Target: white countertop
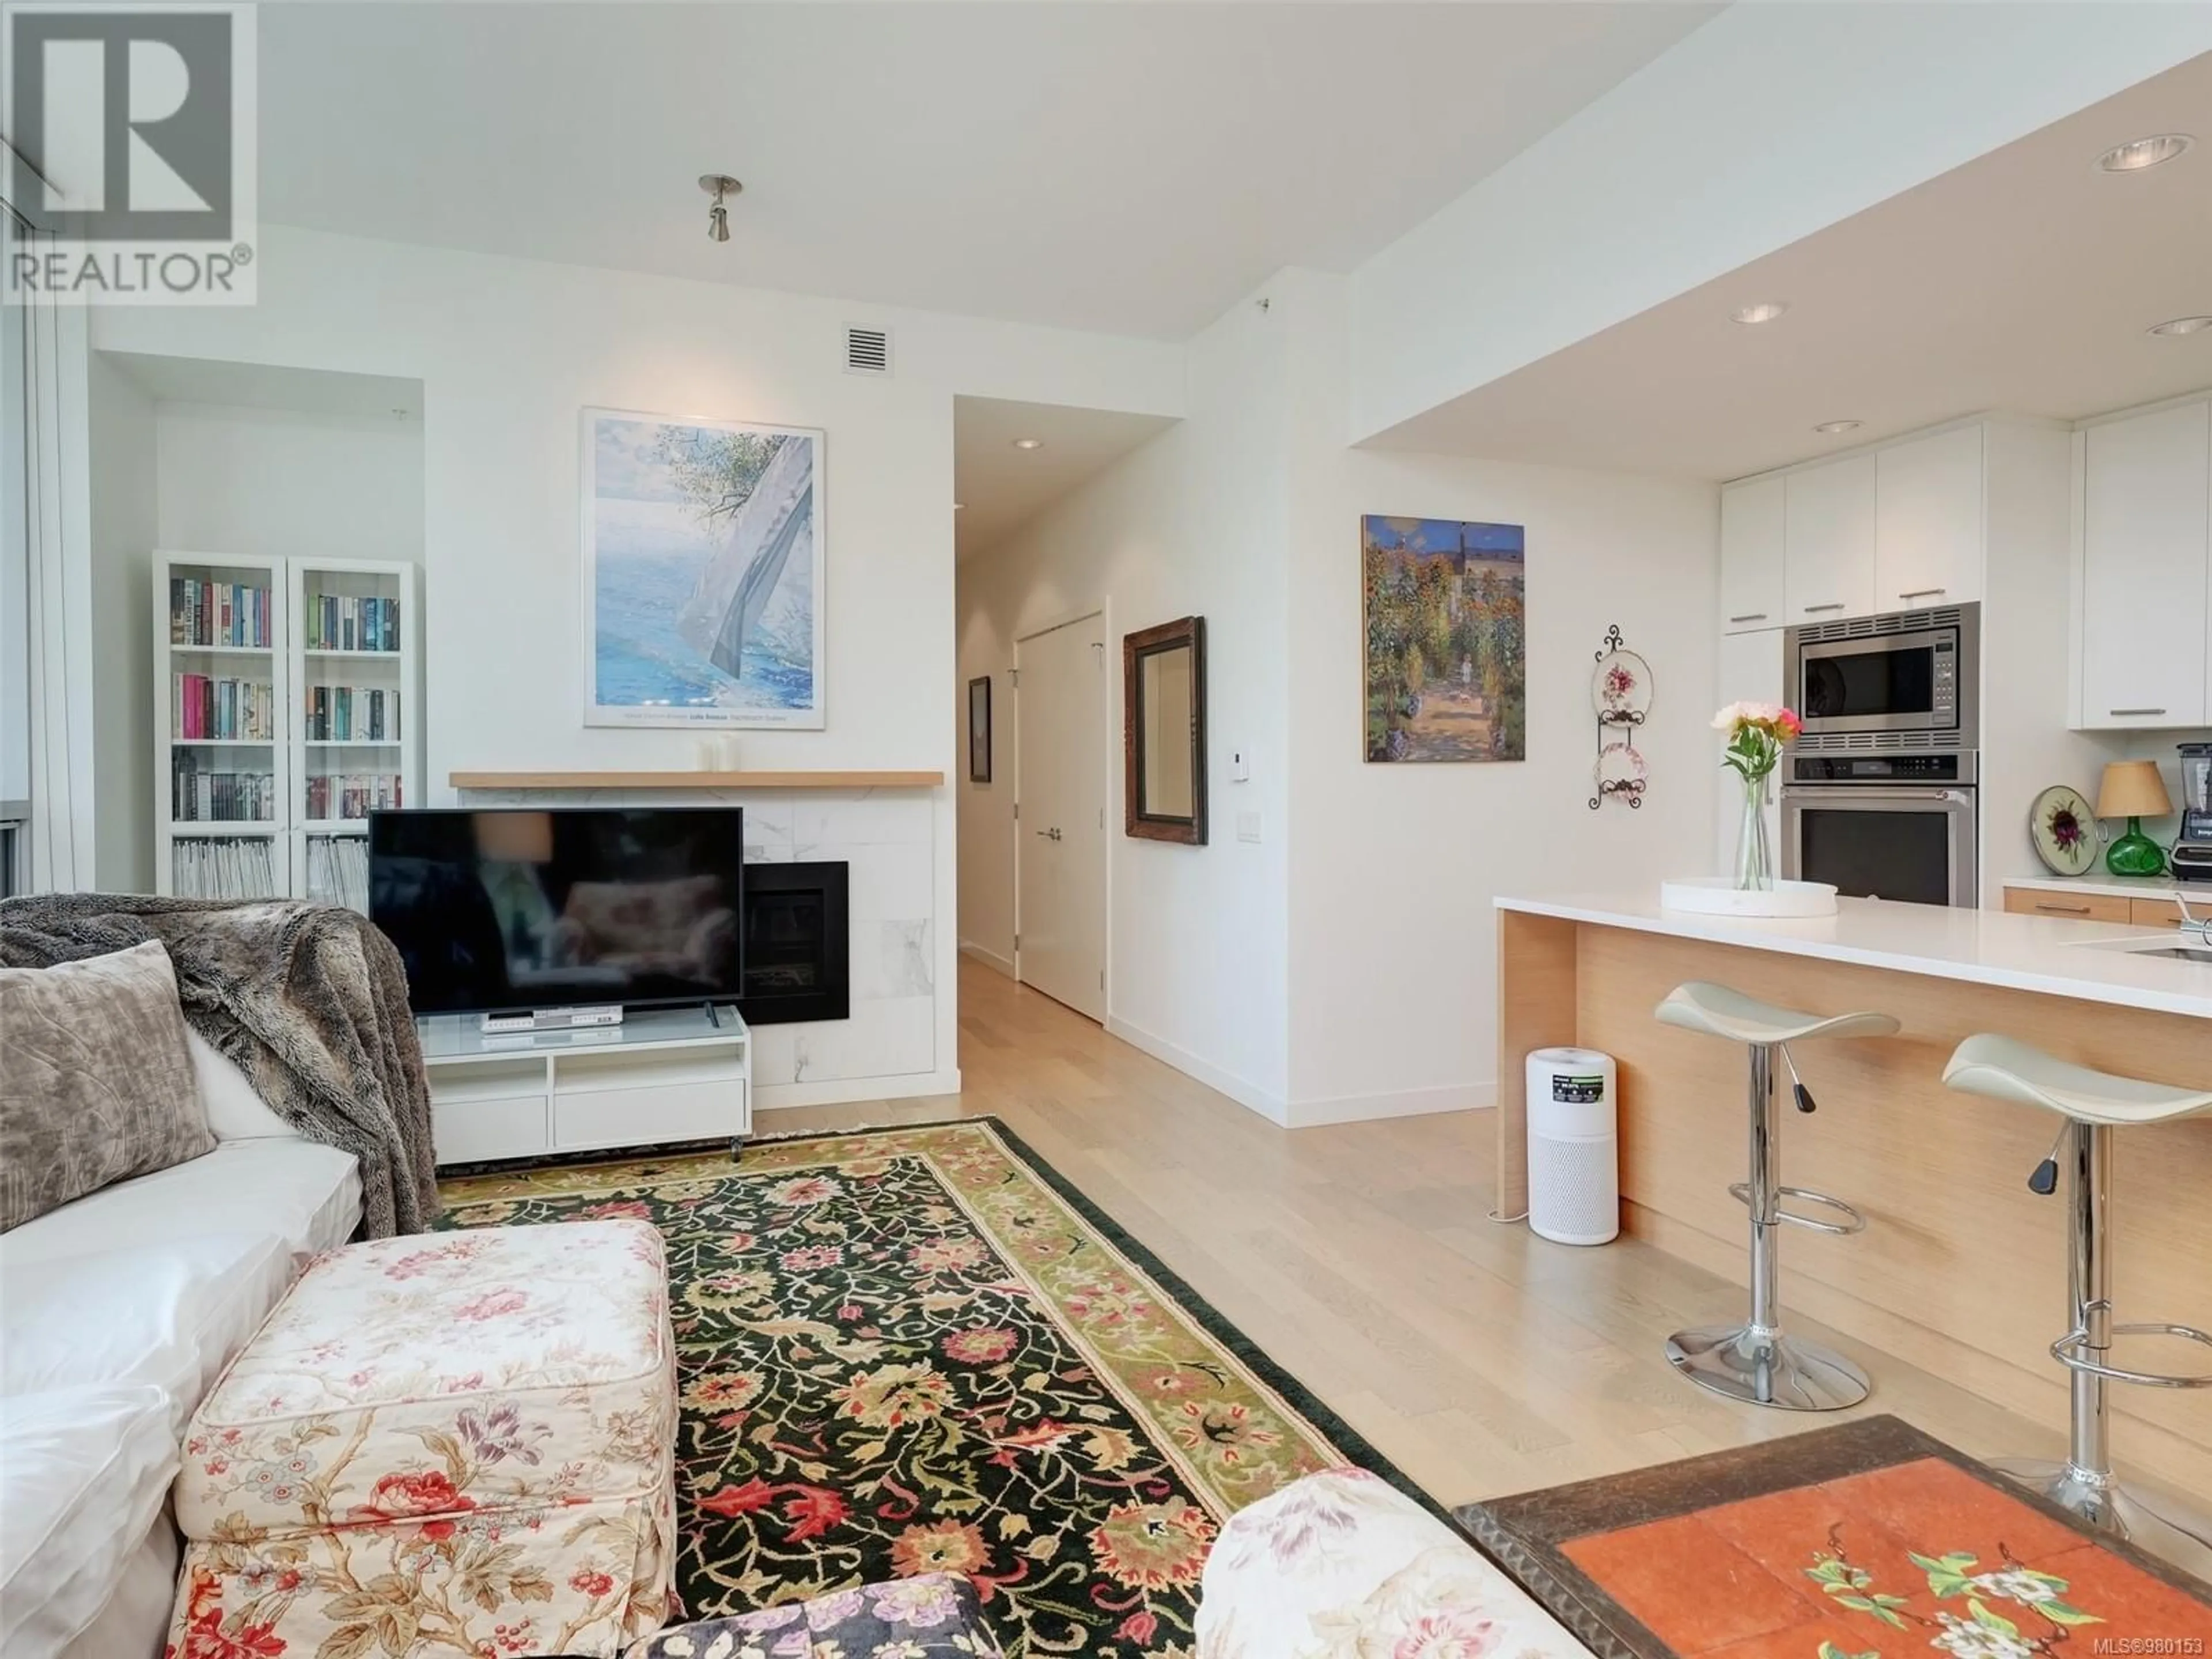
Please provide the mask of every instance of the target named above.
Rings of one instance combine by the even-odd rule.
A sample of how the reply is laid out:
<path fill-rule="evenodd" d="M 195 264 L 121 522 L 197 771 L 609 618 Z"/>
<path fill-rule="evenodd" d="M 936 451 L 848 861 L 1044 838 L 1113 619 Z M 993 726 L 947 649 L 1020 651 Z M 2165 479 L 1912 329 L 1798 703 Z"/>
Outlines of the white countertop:
<path fill-rule="evenodd" d="M 2087 947 L 2095 942 L 2140 939 L 2173 943 L 2173 931 L 2008 914 L 2001 911 L 1842 898 L 1835 917 L 1773 921 L 1662 911 L 1655 890 L 1638 892 L 1564 893 L 1555 896 L 1499 896 L 1496 908 L 1585 923 L 2212 1019 L 2212 966 Z"/>

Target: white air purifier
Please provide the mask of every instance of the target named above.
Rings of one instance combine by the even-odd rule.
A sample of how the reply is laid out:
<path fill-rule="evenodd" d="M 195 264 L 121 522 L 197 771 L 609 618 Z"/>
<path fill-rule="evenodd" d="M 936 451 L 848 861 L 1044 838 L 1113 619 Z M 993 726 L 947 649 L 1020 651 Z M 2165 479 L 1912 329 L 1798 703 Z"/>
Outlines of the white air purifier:
<path fill-rule="evenodd" d="M 1620 1231 L 1616 1065 L 1610 1054 L 1577 1048 L 1549 1048 L 1531 1052 L 1527 1060 L 1527 1144 L 1529 1227 L 1542 1238 L 1570 1245 L 1601 1245 L 1614 1240 Z"/>

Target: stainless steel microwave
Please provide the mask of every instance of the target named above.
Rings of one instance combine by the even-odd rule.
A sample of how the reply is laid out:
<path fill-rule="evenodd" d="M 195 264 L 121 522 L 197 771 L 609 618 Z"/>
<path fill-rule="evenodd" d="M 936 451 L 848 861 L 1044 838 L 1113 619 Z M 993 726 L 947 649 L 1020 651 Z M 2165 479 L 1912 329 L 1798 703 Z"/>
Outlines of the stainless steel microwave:
<path fill-rule="evenodd" d="M 1786 696 L 1803 720 L 1802 750 L 1816 751 L 1848 748 L 1971 750 L 1978 745 L 1979 604 L 1792 626 L 1785 634 Z"/>

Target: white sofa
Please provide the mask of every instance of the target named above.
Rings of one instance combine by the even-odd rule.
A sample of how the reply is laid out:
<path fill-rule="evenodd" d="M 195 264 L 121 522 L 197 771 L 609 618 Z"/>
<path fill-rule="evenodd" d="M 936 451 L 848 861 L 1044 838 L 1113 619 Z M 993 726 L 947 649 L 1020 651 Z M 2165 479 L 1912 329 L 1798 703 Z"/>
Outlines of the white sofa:
<path fill-rule="evenodd" d="M 217 1148 L 181 1165 L 108 1187 L 0 1235 L 0 1651 L 9 1659 L 157 1659 L 173 1597 L 179 1547 L 167 1502 L 183 1426 L 193 1409 L 313 1255 L 346 1242 L 361 1219 L 359 1176 L 352 1155 L 298 1138 L 255 1095 L 242 1073 L 191 1033 L 194 1067 Z"/>

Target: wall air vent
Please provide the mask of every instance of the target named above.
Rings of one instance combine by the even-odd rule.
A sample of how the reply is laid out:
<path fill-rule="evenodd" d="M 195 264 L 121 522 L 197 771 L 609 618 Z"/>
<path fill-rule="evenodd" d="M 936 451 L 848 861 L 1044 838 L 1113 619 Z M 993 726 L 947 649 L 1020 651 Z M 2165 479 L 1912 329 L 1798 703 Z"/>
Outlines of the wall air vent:
<path fill-rule="evenodd" d="M 851 325 L 845 329 L 845 369 L 848 373 L 885 376 L 891 373 L 891 339 L 888 330 Z"/>

